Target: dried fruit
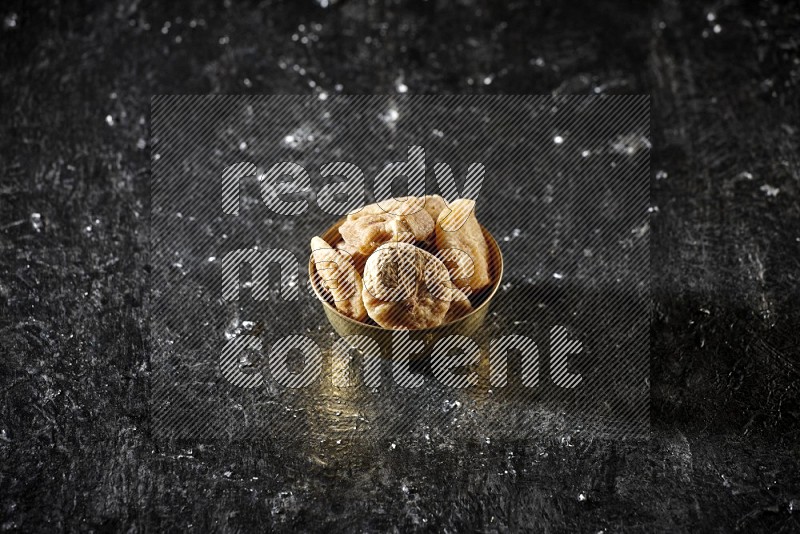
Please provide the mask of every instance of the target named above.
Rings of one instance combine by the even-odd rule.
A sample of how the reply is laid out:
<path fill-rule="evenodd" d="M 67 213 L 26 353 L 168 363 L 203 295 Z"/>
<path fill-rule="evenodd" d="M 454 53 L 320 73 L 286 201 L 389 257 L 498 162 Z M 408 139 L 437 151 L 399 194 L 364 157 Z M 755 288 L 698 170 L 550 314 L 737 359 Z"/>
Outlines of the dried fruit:
<path fill-rule="evenodd" d="M 424 208 L 428 213 L 431 217 L 433 221 L 436 221 L 441 213 L 443 211 L 447 209 L 447 205 L 443 198 L 439 195 L 427 195 L 424 197 L 425 203 Z"/>
<path fill-rule="evenodd" d="M 385 213 L 385 210 L 377 203 L 364 206 L 356 211 L 350 212 L 347 216 L 347 221 L 353 221 L 366 216 L 373 215 L 381 215 Z"/>
<path fill-rule="evenodd" d="M 468 199 L 459 199 L 449 205 L 450 211 L 442 211 L 437 219 L 436 228 L 436 245 L 448 266 L 451 279 L 456 286 L 463 290 L 470 289 L 470 294 L 477 293 L 491 284 L 491 278 L 488 264 L 489 252 L 487 243 L 480 226 L 474 214 L 475 201 Z"/>
<path fill-rule="evenodd" d="M 423 200 L 415 197 L 406 197 L 402 200 L 391 199 L 364 207 L 360 211 L 349 214 L 346 221 L 340 226 L 339 231 L 345 242 L 361 254 L 368 255 L 379 246 L 390 241 L 412 242 L 417 241 L 427 241 L 434 233 L 434 221 L 423 207 Z"/>
<path fill-rule="evenodd" d="M 342 224 L 339 228 L 339 232 L 345 242 L 356 251 L 367 256 L 376 248 L 382 244 L 391 240 L 393 236 L 392 230 L 386 226 L 389 219 L 384 212 L 380 214 L 374 214 L 364 215 L 354 219 L 349 219 Z"/>
<path fill-rule="evenodd" d="M 453 299 L 450 303 L 450 306 L 445 316 L 444 322 L 446 323 L 454 321 L 474 311 L 474 309 L 466 294 L 460 290 L 456 289 L 453 292 Z"/>
<path fill-rule="evenodd" d="M 400 199 L 391 199 L 378 203 L 388 215 L 392 216 L 389 227 L 393 234 L 393 241 L 413 242 L 423 242 L 433 237 L 434 233 L 435 222 L 424 208 L 424 199 L 415 197 L 404 197 Z"/>
<path fill-rule="evenodd" d="M 429 328 L 441 325 L 449 308 L 451 296 L 449 275 L 445 266 L 433 255 L 411 244 L 399 242 L 391 242 L 383 245 L 373 252 L 365 266 L 363 299 L 368 315 L 382 327 L 394 329 L 416 329 Z"/>
<path fill-rule="evenodd" d="M 362 299 L 363 281 L 356 269 L 354 262 L 348 255 L 341 251 L 333 248 L 323 239 L 315 236 L 311 240 L 312 257 L 321 283 L 319 285 L 334 302 L 335 307 L 342 313 L 360 322 L 366 319 L 367 313 Z"/>
<path fill-rule="evenodd" d="M 354 220 L 364 216 L 388 213 L 394 215 L 406 215 L 415 213 L 425 207 L 423 198 L 411 196 L 403 197 L 391 198 L 367 205 L 346 215 L 348 220 Z"/>
<path fill-rule="evenodd" d="M 335 243 L 335 249 L 319 237 L 312 238 L 312 248 L 319 272 L 328 284 L 318 284 L 341 313 L 365 323 L 391 329 L 422 329 L 431 328 L 463 318 L 474 310 L 470 296 L 491 285 L 488 243 L 474 214 L 475 201 L 460 199 L 450 204 L 438 194 L 422 197 L 393 198 L 366 206 L 360 210 L 349 214 L 339 229 L 342 240 Z"/>
<path fill-rule="evenodd" d="M 343 241 L 339 241 L 335 246 L 336 249 L 340 251 L 349 255 L 352 259 L 355 265 L 357 271 L 360 275 L 363 274 L 363 270 L 367 259 L 367 256 L 358 252 L 356 248 L 350 245 Z"/>

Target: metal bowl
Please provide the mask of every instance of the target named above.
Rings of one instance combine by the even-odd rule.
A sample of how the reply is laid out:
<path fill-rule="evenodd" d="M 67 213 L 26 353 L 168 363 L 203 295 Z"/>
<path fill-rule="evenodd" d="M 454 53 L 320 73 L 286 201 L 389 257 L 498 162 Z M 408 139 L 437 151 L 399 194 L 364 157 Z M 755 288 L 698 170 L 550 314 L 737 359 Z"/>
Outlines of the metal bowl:
<path fill-rule="evenodd" d="M 414 330 L 394 330 L 359 322 L 344 315 L 325 299 L 317 284 L 313 259 L 309 260 L 308 270 L 312 287 L 323 308 L 325 314 L 335 332 L 341 336 L 361 335 L 373 338 L 383 347 L 390 347 L 392 332 L 407 332 L 412 340 L 421 340 L 427 344 L 451 335 L 472 336 L 483 324 L 491 302 L 501 282 L 503 273 L 503 259 L 501 251 L 493 236 L 481 225 L 489 250 L 489 266 L 492 277 L 493 284 L 478 295 L 478 300 L 473 303 L 475 309 L 465 316 L 434 328 Z M 342 240 L 338 229 L 347 219 L 341 219 L 320 236 L 332 246 Z"/>

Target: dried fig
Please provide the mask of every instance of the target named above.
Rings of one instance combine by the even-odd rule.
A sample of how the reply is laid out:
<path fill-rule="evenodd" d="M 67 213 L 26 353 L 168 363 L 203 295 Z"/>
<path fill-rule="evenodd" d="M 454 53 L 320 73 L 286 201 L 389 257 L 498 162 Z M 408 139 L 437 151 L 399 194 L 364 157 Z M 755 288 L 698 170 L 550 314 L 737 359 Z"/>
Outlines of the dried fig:
<path fill-rule="evenodd" d="M 347 221 L 354 221 L 366 216 L 375 215 L 381 215 L 387 212 L 377 203 L 372 204 L 366 205 L 355 211 L 351 212 L 347 215 Z"/>
<path fill-rule="evenodd" d="M 336 308 L 342 313 L 358 321 L 366 320 L 367 314 L 362 298 L 363 281 L 356 269 L 353 259 L 346 252 L 332 248 L 324 239 L 314 236 L 311 241 L 312 256 L 320 282 L 320 287 L 330 295 Z"/>
<path fill-rule="evenodd" d="M 356 248 L 348 244 L 344 241 L 339 241 L 335 246 L 336 249 L 346 253 L 350 255 L 354 262 L 357 272 L 361 275 L 363 275 L 364 266 L 367 260 L 367 256 L 358 252 Z"/>
<path fill-rule="evenodd" d="M 376 323 L 385 328 L 398 329 L 419 329 L 435 327 L 441 325 L 449 308 L 451 296 L 449 275 L 445 266 L 433 255 L 408 243 L 390 242 L 379 247 L 368 259 L 365 266 L 363 300 L 368 314 Z"/>
<path fill-rule="evenodd" d="M 459 199 L 450 204 L 449 209 L 441 212 L 436 222 L 436 243 L 441 255 L 448 255 L 450 278 L 456 286 L 464 290 L 468 287 L 471 295 L 487 287 L 491 284 L 488 262 L 489 255 L 488 246 L 479 224 L 474 214 L 475 201 L 468 199 Z"/>
<path fill-rule="evenodd" d="M 426 241 L 434 235 L 435 222 L 424 208 L 424 199 L 413 197 L 405 197 L 405 200 L 396 200 L 395 203 L 379 203 L 389 214 L 394 216 L 394 221 L 400 222 L 397 226 L 394 240 L 407 242 L 416 241 Z"/>
<path fill-rule="evenodd" d="M 460 290 L 456 289 L 453 293 L 453 299 L 443 321 L 447 323 L 457 320 L 472 312 L 474 309 L 468 297 Z"/>
<path fill-rule="evenodd" d="M 433 221 L 436 221 L 441 213 L 443 211 L 447 209 L 447 204 L 443 198 L 439 195 L 426 195 L 424 198 L 425 201 L 424 208 L 428 213 L 431 217 Z"/>
<path fill-rule="evenodd" d="M 407 215 L 412 214 L 424 209 L 424 199 L 412 196 L 405 197 L 391 198 L 367 205 L 346 215 L 348 220 L 355 220 L 362 217 L 370 215 L 378 215 L 387 213 L 393 215 Z"/>
<path fill-rule="evenodd" d="M 339 228 L 339 232 L 345 242 L 356 251 L 364 255 L 368 255 L 376 248 L 382 244 L 391 240 L 393 236 L 392 229 L 387 226 L 387 222 L 392 219 L 384 213 L 374 214 L 364 215 L 354 219 L 347 219 Z"/>
<path fill-rule="evenodd" d="M 433 235 L 434 229 L 434 221 L 422 207 L 422 200 L 415 197 L 406 197 L 403 201 L 391 199 L 366 206 L 359 211 L 349 214 L 346 221 L 340 226 L 339 231 L 345 242 L 361 254 L 368 255 L 380 245 L 390 241 L 400 241 L 404 242 L 425 241 Z"/>

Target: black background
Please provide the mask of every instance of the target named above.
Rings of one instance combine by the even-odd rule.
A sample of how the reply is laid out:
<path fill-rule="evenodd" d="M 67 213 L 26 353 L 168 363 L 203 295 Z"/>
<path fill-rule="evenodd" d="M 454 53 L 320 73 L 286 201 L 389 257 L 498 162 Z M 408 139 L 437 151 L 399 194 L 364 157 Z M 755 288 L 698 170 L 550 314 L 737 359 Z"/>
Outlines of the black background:
<path fill-rule="evenodd" d="M 580 432 L 605 426 L 604 436 L 641 434 L 649 431 L 649 200 L 649 98 L 635 95 L 509 96 L 471 95 L 457 98 L 413 95 L 251 97 L 155 97 L 151 110 L 152 141 L 150 246 L 150 363 L 151 431 L 155 436 L 206 439 L 222 436 L 270 435 L 282 447 L 292 447 L 291 439 L 353 442 L 375 436 L 393 437 L 398 432 L 440 433 L 447 441 L 551 434 L 554 416 L 564 412 L 581 424 L 562 424 L 562 431 Z M 485 164 L 485 179 L 477 195 L 476 214 L 504 251 L 503 275 L 486 320 L 469 336 L 484 348 L 483 369 L 488 372 L 489 342 L 513 334 L 536 342 L 537 361 L 525 365 L 543 376 L 537 386 L 522 386 L 517 350 L 511 360 L 515 384 L 491 389 L 485 372 L 483 384 L 470 393 L 439 386 L 430 363 L 431 342 L 415 357 L 417 370 L 429 378 L 427 385 L 410 391 L 400 385 L 392 395 L 393 379 L 387 376 L 378 393 L 365 386 L 359 400 L 332 387 L 331 370 L 342 367 L 331 346 L 338 339 L 311 289 L 288 301 L 277 294 L 279 275 L 296 290 L 307 286 L 308 243 L 343 215 L 323 212 L 320 167 L 332 157 L 351 162 L 365 171 L 356 207 L 374 201 L 376 176 L 385 164 L 407 157 L 407 146 L 424 145 L 426 192 L 442 193 L 433 163 L 446 161 L 462 184 L 471 162 Z M 280 214 L 264 205 L 255 175 L 240 181 L 237 216 L 222 213 L 219 177 L 229 164 L 247 159 L 266 169 L 274 162 L 290 161 L 302 166 L 309 175 L 310 191 L 291 195 L 306 200 L 301 213 Z M 244 280 L 255 281 L 234 300 L 222 298 L 222 267 L 229 252 L 254 248 L 284 251 L 287 265 L 273 268 L 270 294 L 256 300 L 255 267 L 243 265 Z M 310 339 L 325 352 L 318 387 L 286 390 L 273 380 L 271 368 L 290 334 Z M 237 335 L 260 339 L 262 349 L 250 358 L 250 370 L 259 372 L 265 382 L 248 390 L 231 384 L 220 374 L 223 346 Z M 552 381 L 550 330 L 558 323 L 582 344 L 580 356 L 570 357 L 569 369 L 582 375 L 580 388 L 563 388 Z M 289 148 L 284 140 L 287 133 L 303 130 L 302 146 Z M 399 358 L 419 351 L 401 348 L 397 336 L 390 351 Z M 397 109 L 398 121 L 384 122 L 387 109 Z M 458 402 L 460 410 L 441 409 Z M 356 453 L 344 447 L 338 455 Z"/>
<path fill-rule="evenodd" d="M 230 4 L 178 3 L 51 4 L 5 2 L 2 7 L 0 105 L 0 390 L 3 400 L 0 416 L 0 528 L 26 530 L 193 529 L 429 529 L 633 531 L 702 529 L 789 531 L 800 529 L 800 471 L 798 467 L 798 280 L 800 236 L 798 133 L 800 126 L 800 7 L 798 3 L 740 2 L 580 2 L 569 6 L 531 2 L 440 2 L 363 3 L 343 0 L 326 7 L 309 1 Z M 412 93 L 648 93 L 652 95 L 652 249 L 653 305 L 651 374 L 652 438 L 646 443 L 613 442 L 550 434 L 522 442 L 415 440 L 373 443 L 355 452 L 333 442 L 310 451 L 280 447 L 268 440 L 237 444 L 183 443 L 160 448 L 150 435 L 147 321 L 149 186 L 148 114 L 152 93 L 310 93 L 314 92 L 387 93 L 395 91 L 399 75 Z"/>

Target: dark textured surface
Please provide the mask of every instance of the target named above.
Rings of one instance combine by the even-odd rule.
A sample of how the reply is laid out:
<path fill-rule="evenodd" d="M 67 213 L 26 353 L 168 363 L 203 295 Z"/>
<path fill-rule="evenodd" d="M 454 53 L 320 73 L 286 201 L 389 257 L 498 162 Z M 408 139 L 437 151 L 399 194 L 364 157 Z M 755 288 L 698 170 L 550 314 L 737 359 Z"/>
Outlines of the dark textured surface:
<path fill-rule="evenodd" d="M 0 392 L 0 527 L 25 531 L 188 528 L 247 529 L 516 529 L 603 531 L 703 530 L 792 531 L 800 530 L 800 470 L 798 466 L 798 270 L 800 266 L 799 144 L 800 8 L 797 3 L 619 4 L 586 1 L 575 7 L 465 1 L 448 7 L 436 1 L 383 5 L 342 1 L 325 8 L 309 2 L 233 6 L 113 4 L 100 8 L 8 2 L 2 5 L 0 141 Z M 651 236 L 654 297 L 652 369 L 653 437 L 646 444 L 581 440 L 553 434 L 523 443 L 427 441 L 324 444 L 309 450 L 280 448 L 268 440 L 240 445 L 185 443 L 159 449 L 149 432 L 147 319 L 148 245 L 148 112 L 150 94 L 207 92 L 302 93 L 318 90 L 358 93 L 395 91 L 401 77 L 411 92 L 551 93 L 627 92 L 652 94 L 653 167 Z"/>
<path fill-rule="evenodd" d="M 270 435 L 289 448 L 291 438 L 307 441 L 387 437 L 405 441 L 403 433 L 437 431 L 450 441 L 548 434 L 564 412 L 574 421 L 564 426 L 572 432 L 604 427 L 604 437 L 642 435 L 649 431 L 649 330 L 650 326 L 649 187 L 649 98 L 635 95 L 533 96 L 338 96 L 243 96 L 155 97 L 151 112 L 153 164 L 151 168 L 150 335 L 151 432 L 157 437 L 200 439 Z M 502 245 L 503 275 L 485 321 L 469 338 L 484 348 L 474 386 L 457 391 L 441 384 L 434 370 L 430 333 L 415 333 L 419 346 L 405 346 L 399 333 L 390 344 L 394 363 L 413 353 L 418 387 L 404 386 L 385 360 L 379 385 L 354 384 L 345 391 L 333 385 L 333 375 L 349 367 L 333 345 L 339 339 L 313 293 L 305 290 L 308 242 L 340 218 L 320 209 L 323 181 L 316 171 L 333 154 L 364 169 L 363 195 L 372 199 L 379 167 L 415 143 L 424 145 L 428 170 L 434 161 L 446 161 L 460 179 L 469 164 L 479 160 L 487 170 L 476 209 L 481 222 Z M 220 200 L 220 175 L 227 164 L 245 159 L 269 167 L 271 162 L 294 161 L 306 168 L 316 199 L 299 214 L 276 213 L 263 204 L 255 176 L 239 184 L 239 215 L 224 214 Z M 223 271 L 230 252 L 253 248 L 285 250 L 288 265 L 280 270 L 290 297 L 253 298 L 264 287 L 253 265 L 244 269 L 251 288 L 240 289 L 237 300 L 223 299 Z M 305 388 L 284 388 L 276 365 L 292 334 L 313 342 L 320 351 L 319 378 Z M 489 345 L 510 334 L 537 344 L 524 368 L 537 370 L 536 384 L 523 384 L 521 358 L 510 357 L 510 383 L 493 388 L 489 379 Z M 551 379 L 554 349 L 550 332 L 558 324 L 581 340 L 580 355 L 570 358 L 570 372 L 580 374 L 580 387 L 564 388 Z M 261 342 L 261 351 L 247 358 L 261 383 L 251 389 L 233 384 L 222 348 L 241 342 Z M 307 131 L 300 146 L 286 146 L 286 134 Z M 619 147 L 621 138 L 637 141 L 630 153 Z M 430 171 L 427 192 L 441 192 Z M 396 110 L 398 120 L 385 123 L 388 109 Z M 569 138 L 561 143 L 552 141 L 556 132 Z"/>

